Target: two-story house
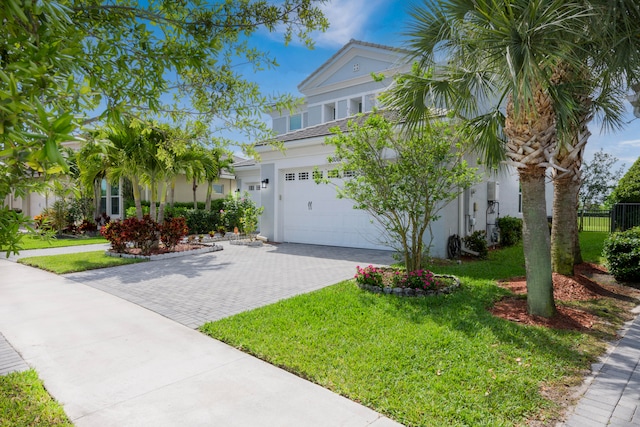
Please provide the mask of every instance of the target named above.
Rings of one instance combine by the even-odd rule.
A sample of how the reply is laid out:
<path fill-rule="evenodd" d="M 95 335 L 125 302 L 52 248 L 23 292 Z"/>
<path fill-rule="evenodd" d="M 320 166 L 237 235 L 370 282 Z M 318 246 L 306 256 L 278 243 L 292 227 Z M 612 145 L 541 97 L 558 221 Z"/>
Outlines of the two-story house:
<path fill-rule="evenodd" d="M 260 233 L 272 241 L 302 243 L 348 247 L 390 249 L 380 245 L 381 230 L 375 220 L 365 211 L 354 209 L 351 201 L 337 198 L 335 187 L 324 184 L 316 184 L 313 174 L 318 173 L 333 180 L 337 184 L 350 177 L 332 177 L 333 168 L 328 159 L 332 155 L 333 147 L 325 144 L 325 138 L 331 135 L 330 128 L 337 126 L 345 127 L 348 120 L 357 113 L 370 112 L 377 104 L 377 98 L 393 81 L 394 76 L 408 71 L 411 66 L 404 51 L 386 46 L 352 40 L 298 85 L 298 89 L 304 96 L 304 103 L 297 111 L 272 113 L 273 130 L 278 134 L 277 139 L 284 144 L 285 149 L 282 153 L 268 145 L 258 145 L 261 162 L 235 166 L 239 189 L 250 192 L 252 198 L 265 207 L 260 224 Z M 426 242 L 432 241 L 431 255 L 441 257 L 446 257 L 448 237 L 455 234 L 463 237 L 476 230 L 486 230 L 490 239 L 493 233 L 498 215 L 519 216 L 520 202 L 518 181 L 514 171 L 505 170 L 498 176 L 486 174 L 486 181 L 462 192 L 457 201 L 451 203 L 441 211 L 441 218 L 432 225 L 433 236 L 424 236 Z M 383 80 L 372 78 L 372 73 L 385 76 Z"/>

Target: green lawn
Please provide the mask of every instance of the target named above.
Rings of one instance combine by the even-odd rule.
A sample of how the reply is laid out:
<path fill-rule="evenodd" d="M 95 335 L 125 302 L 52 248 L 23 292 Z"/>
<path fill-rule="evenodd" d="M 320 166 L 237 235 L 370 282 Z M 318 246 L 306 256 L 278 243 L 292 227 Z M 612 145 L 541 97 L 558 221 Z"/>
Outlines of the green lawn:
<path fill-rule="evenodd" d="M 40 256 L 28 257 L 19 259 L 18 262 L 27 265 L 39 268 L 59 274 L 63 274 L 82 271 L 123 265 L 148 261 L 143 259 L 113 257 L 105 255 L 104 251 L 93 251 L 88 252 L 58 255 Z"/>
<path fill-rule="evenodd" d="M 0 425 L 8 427 L 46 426 L 51 427 L 69 427 L 74 426 L 68 419 L 61 405 L 51 398 L 44 388 L 35 371 L 31 370 L 23 372 L 15 372 L 0 377 Z"/>
<path fill-rule="evenodd" d="M 108 241 L 102 237 L 89 237 L 67 238 L 58 238 L 44 239 L 38 236 L 30 235 L 25 235 L 22 239 L 21 246 L 22 250 L 38 249 L 59 247 L 74 246 L 93 244 L 108 243 Z"/>
<path fill-rule="evenodd" d="M 204 325 L 201 330 L 207 334 L 350 398 L 409 426 L 502 426 L 523 425 L 529 417 L 552 418 L 559 409 L 557 404 L 540 394 L 541 386 L 563 387 L 581 382 L 583 373 L 603 350 L 602 335 L 563 331 L 521 325 L 493 317 L 486 309 L 509 291 L 496 287 L 495 280 L 524 274 L 522 247 L 492 252 L 488 260 L 455 264 L 439 263 L 435 271 L 460 275 L 463 285 L 461 290 L 450 295 L 415 299 L 368 293 L 357 288 L 351 280 L 324 289 Z M 591 257 L 598 236 L 589 235 L 584 241 L 590 246 L 584 253 Z M 613 328 L 603 338 L 613 339 Z M 613 320 L 618 327 L 622 319 L 614 316 Z"/>

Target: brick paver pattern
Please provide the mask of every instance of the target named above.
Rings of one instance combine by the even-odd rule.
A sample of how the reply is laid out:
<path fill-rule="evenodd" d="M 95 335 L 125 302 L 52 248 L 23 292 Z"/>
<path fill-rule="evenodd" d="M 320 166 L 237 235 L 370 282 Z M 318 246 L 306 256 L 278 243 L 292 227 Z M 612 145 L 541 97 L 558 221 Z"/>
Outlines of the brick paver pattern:
<path fill-rule="evenodd" d="M 394 262 L 391 251 L 346 248 L 293 244 L 266 245 L 261 247 L 250 247 L 234 245 L 224 242 L 222 251 L 161 261 L 156 261 L 65 275 L 70 279 L 107 292 L 147 308 L 191 328 L 196 328 L 208 321 L 215 320 L 272 303 L 285 298 L 319 289 L 354 276 L 357 265 L 387 265 Z"/>

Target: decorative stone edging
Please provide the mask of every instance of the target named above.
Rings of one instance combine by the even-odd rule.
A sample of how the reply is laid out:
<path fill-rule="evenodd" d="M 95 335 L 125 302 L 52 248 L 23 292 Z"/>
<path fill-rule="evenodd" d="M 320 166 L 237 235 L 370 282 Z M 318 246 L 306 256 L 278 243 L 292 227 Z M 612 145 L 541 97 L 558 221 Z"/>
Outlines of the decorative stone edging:
<path fill-rule="evenodd" d="M 229 244 L 234 245 L 242 245 L 252 247 L 259 247 L 263 246 L 263 242 L 259 240 L 255 240 L 251 241 L 252 240 L 241 239 L 243 240 L 229 240 Z"/>
<path fill-rule="evenodd" d="M 399 296 L 416 297 L 422 297 L 436 295 L 449 294 L 460 287 L 460 281 L 456 276 L 450 275 L 444 275 L 434 274 L 434 277 L 452 279 L 454 283 L 447 287 L 435 290 L 427 290 L 408 288 L 396 288 L 386 287 L 382 288 L 378 286 L 363 284 L 365 285 L 358 284 L 359 287 L 364 290 L 375 293 L 391 294 Z"/>
<path fill-rule="evenodd" d="M 200 249 L 196 249 L 184 251 L 176 252 L 170 252 L 162 254 L 148 255 L 140 255 L 123 253 L 119 253 L 108 251 L 110 250 L 105 251 L 106 255 L 114 257 L 127 258 L 131 258 L 144 259 L 152 261 L 162 260 L 174 258 L 189 255 L 196 255 L 204 253 L 213 252 L 223 250 L 223 246 L 212 244 L 214 245 L 206 245 Z"/>

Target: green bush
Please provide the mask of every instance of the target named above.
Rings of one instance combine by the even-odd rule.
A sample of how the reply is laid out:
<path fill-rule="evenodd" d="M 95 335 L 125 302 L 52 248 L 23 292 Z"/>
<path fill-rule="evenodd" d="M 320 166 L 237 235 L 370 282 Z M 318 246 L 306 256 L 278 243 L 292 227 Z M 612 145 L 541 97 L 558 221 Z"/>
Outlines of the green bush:
<path fill-rule="evenodd" d="M 131 218 L 136 217 L 136 210 L 135 206 L 131 206 L 125 209 L 125 218 Z M 143 216 L 145 215 L 149 215 L 150 213 L 150 207 L 148 206 L 143 205 L 142 208 Z"/>
<path fill-rule="evenodd" d="M 640 203 L 640 158 L 638 158 L 631 167 L 621 179 L 612 194 L 612 198 L 617 203 Z"/>
<path fill-rule="evenodd" d="M 479 253 L 479 257 L 485 259 L 488 254 L 488 250 L 486 236 L 486 232 L 483 230 L 477 230 L 463 239 L 467 248 L 471 250 Z"/>
<path fill-rule="evenodd" d="M 500 231 L 500 244 L 503 246 L 512 246 L 520 242 L 522 238 L 522 229 L 523 227 L 521 219 L 509 216 L 498 218 L 497 225 Z"/>
<path fill-rule="evenodd" d="M 232 195 L 227 196 L 224 200 L 224 205 L 221 214 L 221 221 L 228 231 L 232 231 L 236 226 L 240 231 L 244 232 L 246 227 L 244 223 L 247 212 L 250 216 L 255 214 L 259 215 L 263 212 L 257 212 L 255 204 L 246 191 L 242 197 L 236 197 Z M 257 227 L 257 219 L 255 225 Z M 249 212 L 255 212 L 252 214 Z"/>
<path fill-rule="evenodd" d="M 603 253 L 610 273 L 619 281 L 640 282 L 640 227 L 635 227 L 625 231 L 617 232 L 611 234 L 604 244 Z"/>

